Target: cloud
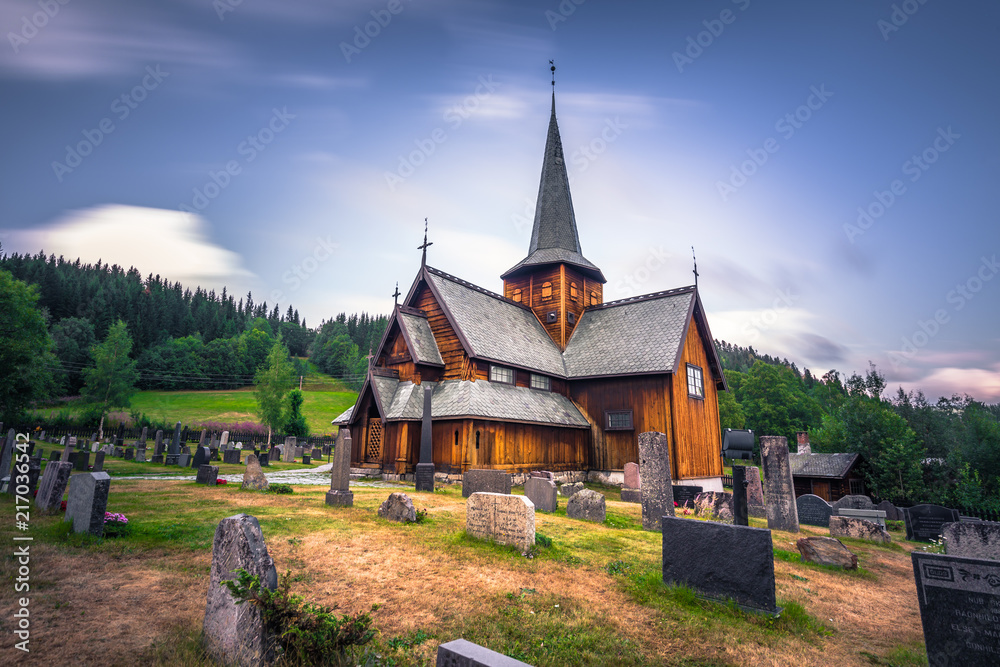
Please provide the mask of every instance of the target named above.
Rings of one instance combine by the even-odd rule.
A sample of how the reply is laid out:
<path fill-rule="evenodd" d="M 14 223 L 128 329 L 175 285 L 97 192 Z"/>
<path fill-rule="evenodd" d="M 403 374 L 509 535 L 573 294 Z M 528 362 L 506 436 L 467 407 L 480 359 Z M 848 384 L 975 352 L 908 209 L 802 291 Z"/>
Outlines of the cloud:
<path fill-rule="evenodd" d="M 45 227 L 27 230 L 12 230 L 5 239 L 4 250 L 33 253 L 41 251 L 74 260 L 78 257 L 85 263 L 116 264 L 127 269 L 134 266 L 144 276 L 149 274 L 158 275 L 172 282 L 179 281 L 187 288 L 198 286 L 219 291 L 226 286 L 230 292 L 239 293 L 255 275 L 243 268 L 242 256 L 209 241 L 208 226 L 204 219 L 177 211 L 112 204 L 68 213 Z"/>
<path fill-rule="evenodd" d="M 845 361 L 846 348 L 820 335 L 809 333 L 801 333 L 794 337 L 794 344 L 800 354 L 806 359 L 821 363 Z"/>
<path fill-rule="evenodd" d="M 933 400 L 940 396 L 946 396 L 967 394 L 978 400 L 991 403 L 1000 401 L 1000 363 L 996 363 L 990 368 L 962 368 L 948 367 L 935 369 L 932 373 L 920 379 L 918 383 L 903 383 L 904 390 L 923 390 L 929 399 Z"/>

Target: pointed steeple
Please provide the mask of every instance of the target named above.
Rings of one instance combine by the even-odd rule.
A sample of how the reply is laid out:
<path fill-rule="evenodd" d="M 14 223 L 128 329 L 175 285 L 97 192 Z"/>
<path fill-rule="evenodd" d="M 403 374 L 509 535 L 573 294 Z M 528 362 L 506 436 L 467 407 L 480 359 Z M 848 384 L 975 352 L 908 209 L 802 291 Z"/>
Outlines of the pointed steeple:
<path fill-rule="evenodd" d="M 601 270 L 583 256 L 571 196 L 564 154 L 555 111 L 555 95 L 553 90 L 551 110 L 531 238 L 527 257 L 501 276 L 506 279 L 528 267 L 542 264 L 565 263 L 576 266 L 602 283 L 606 282 Z"/>

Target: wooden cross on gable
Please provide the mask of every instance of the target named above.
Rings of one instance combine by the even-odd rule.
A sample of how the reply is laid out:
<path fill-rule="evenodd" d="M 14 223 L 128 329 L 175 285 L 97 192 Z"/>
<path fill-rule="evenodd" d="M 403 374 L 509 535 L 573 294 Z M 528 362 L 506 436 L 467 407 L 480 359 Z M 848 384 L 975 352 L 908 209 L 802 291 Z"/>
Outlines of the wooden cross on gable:
<path fill-rule="evenodd" d="M 369 348 L 369 353 L 362 358 L 364 358 L 368 360 L 368 364 L 370 370 L 371 367 L 373 362 L 374 354 L 373 356 L 371 345 Z"/>
<path fill-rule="evenodd" d="M 417 247 L 422 250 L 422 261 L 421 265 L 422 267 L 426 266 L 427 247 L 434 244 L 427 241 L 427 234 L 428 224 L 426 216 L 425 218 L 425 226 L 424 241 L 422 245 Z"/>
<path fill-rule="evenodd" d="M 394 306 L 398 306 L 398 298 L 401 294 L 398 289 L 398 282 L 397 282 L 393 296 L 394 300 Z"/>

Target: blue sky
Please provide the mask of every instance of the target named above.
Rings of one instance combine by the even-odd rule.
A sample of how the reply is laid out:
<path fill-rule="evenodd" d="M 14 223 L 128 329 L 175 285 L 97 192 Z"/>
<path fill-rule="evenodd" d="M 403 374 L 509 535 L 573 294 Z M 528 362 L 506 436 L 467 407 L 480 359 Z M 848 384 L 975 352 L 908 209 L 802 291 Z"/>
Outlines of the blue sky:
<path fill-rule="evenodd" d="M 897 385 L 936 396 L 967 392 L 983 400 L 1000 401 L 1000 246 L 994 193 L 1000 158 L 997 120 L 1000 7 L 990 2 L 766 2 L 755 0 L 696 2 L 532 2 L 195 0 L 156 3 L 4 0 L 0 7 L 0 146 L 0 241 L 6 251 L 48 252 L 127 265 L 172 279 L 297 307 L 313 326 L 341 311 L 388 312 L 396 280 L 405 291 L 418 268 L 424 217 L 430 222 L 429 264 L 499 292 L 499 275 L 526 255 L 550 103 L 548 59 L 557 63 L 557 106 L 583 251 L 607 275 L 606 300 L 691 284 L 691 245 L 697 249 L 702 296 L 715 337 L 794 360 L 814 370 L 864 371 L 871 359 Z"/>

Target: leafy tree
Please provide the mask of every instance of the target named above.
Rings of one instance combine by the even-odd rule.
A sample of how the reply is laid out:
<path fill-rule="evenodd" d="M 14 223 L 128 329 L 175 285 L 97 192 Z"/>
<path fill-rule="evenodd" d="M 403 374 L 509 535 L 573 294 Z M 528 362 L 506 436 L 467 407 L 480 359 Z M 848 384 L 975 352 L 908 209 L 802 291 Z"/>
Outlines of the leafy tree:
<path fill-rule="evenodd" d="M 287 423 L 285 427 L 285 432 L 290 435 L 302 438 L 309 436 L 309 428 L 305 417 L 302 413 L 302 406 L 304 398 L 302 390 L 294 389 L 288 393 L 289 412 Z"/>
<path fill-rule="evenodd" d="M 94 328 L 90 321 L 82 318 L 71 317 L 63 319 L 51 326 L 50 334 L 55 347 L 55 354 L 60 364 L 59 378 L 61 391 L 71 394 L 77 394 L 83 386 L 82 370 L 90 363 L 90 350 L 97 341 Z"/>
<path fill-rule="evenodd" d="M 52 345 L 47 329 L 45 319 L 38 307 L 38 288 L 13 278 L 9 271 L 0 270 L 0 329 L 0 416 L 9 422 L 22 416 L 25 408 L 35 400 L 48 397 L 54 387 L 52 369 L 57 363 L 52 351 Z"/>
<path fill-rule="evenodd" d="M 771 365 L 758 360 L 738 385 L 737 398 L 746 417 L 746 426 L 759 435 L 783 435 L 791 442 L 795 442 L 795 432 L 818 426 L 822 418 L 822 411 L 817 401 L 805 393 L 800 381 L 788 367 Z"/>
<path fill-rule="evenodd" d="M 719 392 L 719 405 L 720 425 L 722 429 L 728 428 L 737 429 L 745 429 L 746 419 L 742 408 L 735 398 L 734 392 L 731 390 L 724 392 Z"/>
<path fill-rule="evenodd" d="M 113 408 L 127 408 L 136 390 L 135 385 L 139 377 L 136 367 L 136 361 L 129 358 L 132 347 L 132 340 L 124 321 L 119 320 L 110 327 L 104 341 L 92 348 L 91 353 L 94 363 L 93 367 L 85 369 L 84 374 L 85 383 L 82 394 L 85 400 L 99 406 L 101 413 L 98 436 L 103 438 L 103 423 L 108 411 Z"/>
<path fill-rule="evenodd" d="M 268 426 L 268 444 L 270 446 L 272 431 L 283 428 L 287 422 L 289 412 L 287 395 L 293 384 L 294 370 L 288 359 L 288 351 L 281 342 L 277 341 L 272 346 L 265 363 L 255 374 L 255 396 L 258 408 L 257 413 L 263 423 Z"/>

